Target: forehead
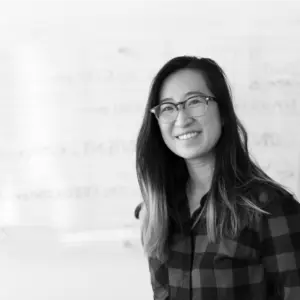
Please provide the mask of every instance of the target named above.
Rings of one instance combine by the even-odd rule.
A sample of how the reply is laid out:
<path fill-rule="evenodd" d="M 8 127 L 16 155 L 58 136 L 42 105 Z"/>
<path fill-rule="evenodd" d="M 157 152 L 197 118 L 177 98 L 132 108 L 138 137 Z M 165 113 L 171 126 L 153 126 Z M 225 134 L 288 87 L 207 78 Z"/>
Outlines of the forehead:
<path fill-rule="evenodd" d="M 188 92 L 194 91 L 198 91 L 204 93 L 204 94 L 213 96 L 208 88 L 204 77 L 200 71 L 188 69 L 184 69 L 176 72 L 168 76 L 163 83 L 161 88 L 159 97 L 160 101 L 166 98 L 171 98 L 176 101 L 180 101 L 183 96 Z"/>

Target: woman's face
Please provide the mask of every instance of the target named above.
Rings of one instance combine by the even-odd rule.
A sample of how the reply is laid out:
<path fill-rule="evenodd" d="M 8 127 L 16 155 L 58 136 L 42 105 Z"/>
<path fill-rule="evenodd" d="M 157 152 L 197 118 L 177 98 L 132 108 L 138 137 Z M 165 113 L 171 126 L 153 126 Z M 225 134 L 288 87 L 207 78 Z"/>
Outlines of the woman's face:
<path fill-rule="evenodd" d="M 181 108 L 176 120 L 171 123 L 166 124 L 159 122 L 159 125 L 163 139 L 168 148 L 177 155 L 187 160 L 200 158 L 208 156 L 212 153 L 211 151 L 219 139 L 221 134 L 221 128 L 222 126 L 218 106 L 215 101 L 209 101 L 208 107 L 205 115 L 198 117 L 194 117 L 189 115 Z M 214 96 L 208 88 L 204 78 L 200 72 L 192 69 L 182 69 L 172 74 L 164 80 L 159 97 L 160 102 L 167 98 L 172 102 L 176 103 L 187 99 L 186 94 L 190 92 L 200 92 L 209 96 Z M 178 136 L 188 132 L 192 132 L 194 131 L 198 132 L 198 135 L 189 139 L 179 139 Z"/>

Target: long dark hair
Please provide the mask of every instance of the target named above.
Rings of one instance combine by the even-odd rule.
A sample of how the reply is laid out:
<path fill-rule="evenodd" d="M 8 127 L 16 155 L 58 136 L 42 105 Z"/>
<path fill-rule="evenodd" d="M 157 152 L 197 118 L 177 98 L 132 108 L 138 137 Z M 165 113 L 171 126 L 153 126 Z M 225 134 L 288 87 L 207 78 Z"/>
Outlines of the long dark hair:
<path fill-rule="evenodd" d="M 176 209 L 178 204 L 176 201 L 178 192 L 184 192 L 189 175 L 185 161 L 170 151 L 163 141 L 158 123 L 154 115 L 150 113 L 150 109 L 159 103 L 159 93 L 164 80 L 171 74 L 182 69 L 192 69 L 200 71 L 204 77 L 208 87 L 216 98 L 223 123 L 222 134 L 215 148 L 215 167 L 211 187 L 207 195 L 207 200 L 201 214 L 206 220 L 206 224 L 208 239 L 214 243 L 218 238 L 226 236 L 234 238 L 246 226 L 252 224 L 258 224 L 261 215 L 267 212 L 262 209 L 270 195 L 268 191 L 283 194 L 288 194 L 287 190 L 268 176 L 260 167 L 250 155 L 248 149 L 248 139 L 246 131 L 235 112 L 230 89 L 225 73 L 219 65 L 211 59 L 191 56 L 180 56 L 170 60 L 159 70 L 152 83 L 136 145 L 136 170 L 139 185 L 143 199 L 144 209 L 142 224 L 142 240 L 145 253 L 149 256 L 165 259 L 168 252 L 168 241 L 170 218 L 176 219 L 178 213 Z"/>

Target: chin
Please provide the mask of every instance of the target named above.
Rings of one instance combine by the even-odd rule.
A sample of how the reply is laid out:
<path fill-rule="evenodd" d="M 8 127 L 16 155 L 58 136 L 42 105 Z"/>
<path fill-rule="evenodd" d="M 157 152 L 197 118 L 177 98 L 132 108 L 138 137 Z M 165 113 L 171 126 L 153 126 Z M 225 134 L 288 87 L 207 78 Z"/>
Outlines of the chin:
<path fill-rule="evenodd" d="M 199 152 L 185 151 L 180 151 L 182 152 L 178 152 L 175 154 L 182 158 L 186 160 L 190 160 L 199 158 L 205 154 L 203 152 Z"/>

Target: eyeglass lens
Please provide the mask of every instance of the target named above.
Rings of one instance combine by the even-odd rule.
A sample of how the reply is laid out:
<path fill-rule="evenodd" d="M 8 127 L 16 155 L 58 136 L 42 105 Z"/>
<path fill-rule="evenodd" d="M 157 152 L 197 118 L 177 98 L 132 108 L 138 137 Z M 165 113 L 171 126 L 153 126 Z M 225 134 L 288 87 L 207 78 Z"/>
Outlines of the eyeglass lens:
<path fill-rule="evenodd" d="M 188 99 L 185 103 L 184 108 L 186 113 L 192 116 L 201 116 L 205 113 L 207 105 L 206 100 L 201 97 L 195 97 Z M 169 122 L 174 121 L 177 117 L 179 111 L 176 108 L 175 104 L 171 103 L 164 103 L 158 107 L 158 117 L 160 121 L 165 122 Z"/>

